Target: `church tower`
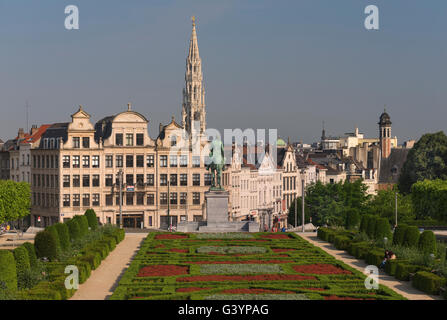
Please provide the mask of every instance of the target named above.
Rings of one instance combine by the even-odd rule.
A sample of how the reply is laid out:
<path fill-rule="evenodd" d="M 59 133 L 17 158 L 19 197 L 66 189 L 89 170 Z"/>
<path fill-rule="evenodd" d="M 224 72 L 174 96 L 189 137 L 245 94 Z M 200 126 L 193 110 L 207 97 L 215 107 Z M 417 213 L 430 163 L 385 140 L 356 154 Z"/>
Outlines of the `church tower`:
<path fill-rule="evenodd" d="M 190 42 L 188 55 L 186 61 L 185 86 L 183 89 L 182 125 L 191 138 L 193 131 L 198 135 L 204 134 L 206 127 L 205 95 L 205 90 L 203 84 L 203 77 L 201 59 L 199 55 L 199 51 L 196 30 L 195 17 L 192 17 L 192 32 Z"/>
<path fill-rule="evenodd" d="M 382 159 L 386 159 L 390 156 L 391 150 L 391 125 L 392 123 L 388 114 L 385 109 L 383 113 L 381 114 L 379 122 L 379 132 L 380 144 Z"/>

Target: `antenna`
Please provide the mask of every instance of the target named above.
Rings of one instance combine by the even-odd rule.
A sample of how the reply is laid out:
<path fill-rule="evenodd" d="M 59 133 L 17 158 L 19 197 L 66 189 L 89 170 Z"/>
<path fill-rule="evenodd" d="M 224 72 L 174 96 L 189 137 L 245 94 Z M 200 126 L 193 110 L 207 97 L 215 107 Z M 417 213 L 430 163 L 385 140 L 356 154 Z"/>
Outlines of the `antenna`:
<path fill-rule="evenodd" d="M 26 111 L 26 124 L 27 132 L 29 132 L 29 110 L 30 106 L 29 105 L 28 100 L 26 100 L 26 107 L 25 105 Z"/>

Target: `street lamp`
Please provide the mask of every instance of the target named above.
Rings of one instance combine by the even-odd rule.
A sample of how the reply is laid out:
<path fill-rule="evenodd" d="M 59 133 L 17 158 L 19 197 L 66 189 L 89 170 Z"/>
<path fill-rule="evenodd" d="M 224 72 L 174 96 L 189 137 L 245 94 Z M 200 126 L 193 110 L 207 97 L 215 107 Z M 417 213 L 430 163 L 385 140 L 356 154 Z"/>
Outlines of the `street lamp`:
<path fill-rule="evenodd" d="M 395 227 L 397 227 L 398 222 L 397 222 L 398 206 L 398 193 L 396 190 L 395 195 Z"/>
<path fill-rule="evenodd" d="M 302 231 L 304 234 L 305 230 L 305 170 L 304 167 L 301 171 L 302 185 Z"/>
<path fill-rule="evenodd" d="M 122 230 L 123 226 L 122 209 L 122 200 L 123 196 L 122 192 L 123 184 L 123 171 L 121 168 L 118 173 L 119 179 L 119 203 L 120 221 L 120 227 Z"/>

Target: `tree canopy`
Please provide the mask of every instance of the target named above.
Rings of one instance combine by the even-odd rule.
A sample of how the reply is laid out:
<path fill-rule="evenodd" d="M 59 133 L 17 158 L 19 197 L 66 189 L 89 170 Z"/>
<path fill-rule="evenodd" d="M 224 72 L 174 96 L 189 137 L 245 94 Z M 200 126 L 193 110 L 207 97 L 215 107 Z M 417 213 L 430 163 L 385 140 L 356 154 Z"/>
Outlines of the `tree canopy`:
<path fill-rule="evenodd" d="M 30 185 L 25 182 L 19 182 L 0 180 L 0 224 L 9 221 L 14 221 L 22 218 L 28 215 L 30 212 L 31 201 L 30 200 Z"/>
<path fill-rule="evenodd" d="M 432 180 L 439 179 L 447 179 L 447 136 L 441 131 L 436 133 L 423 135 L 420 139 L 409 152 L 407 159 L 403 166 L 399 180 L 399 189 L 401 192 L 408 193 L 411 191 L 411 186 L 418 181 L 422 181 L 426 179 Z"/>
<path fill-rule="evenodd" d="M 324 184 L 319 182 L 309 185 L 306 189 L 305 207 L 306 219 L 306 223 L 309 216 L 312 217 L 312 223 L 316 225 L 322 225 L 326 224 L 333 225 L 344 225 L 347 211 L 352 208 L 357 209 L 361 212 L 370 197 L 366 194 L 367 186 L 362 183 L 361 179 L 354 182 L 345 181 L 333 184 Z M 294 208 L 293 203 L 289 211 L 289 223 L 294 220 Z M 301 222 L 301 200 L 300 198 L 298 210 L 298 221 Z"/>

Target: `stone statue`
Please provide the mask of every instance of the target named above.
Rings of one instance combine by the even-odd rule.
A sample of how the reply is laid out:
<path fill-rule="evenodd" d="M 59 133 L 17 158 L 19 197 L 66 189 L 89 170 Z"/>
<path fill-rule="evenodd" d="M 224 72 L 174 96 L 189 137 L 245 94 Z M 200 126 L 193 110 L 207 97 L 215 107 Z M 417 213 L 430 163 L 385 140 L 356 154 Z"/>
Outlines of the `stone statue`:
<path fill-rule="evenodd" d="M 222 181 L 222 171 L 224 170 L 225 166 L 224 147 L 222 142 L 218 139 L 215 139 L 209 144 L 210 150 L 209 158 L 210 162 L 206 166 L 207 170 L 210 170 L 212 177 L 212 182 L 210 190 L 224 190 L 221 183 Z"/>

